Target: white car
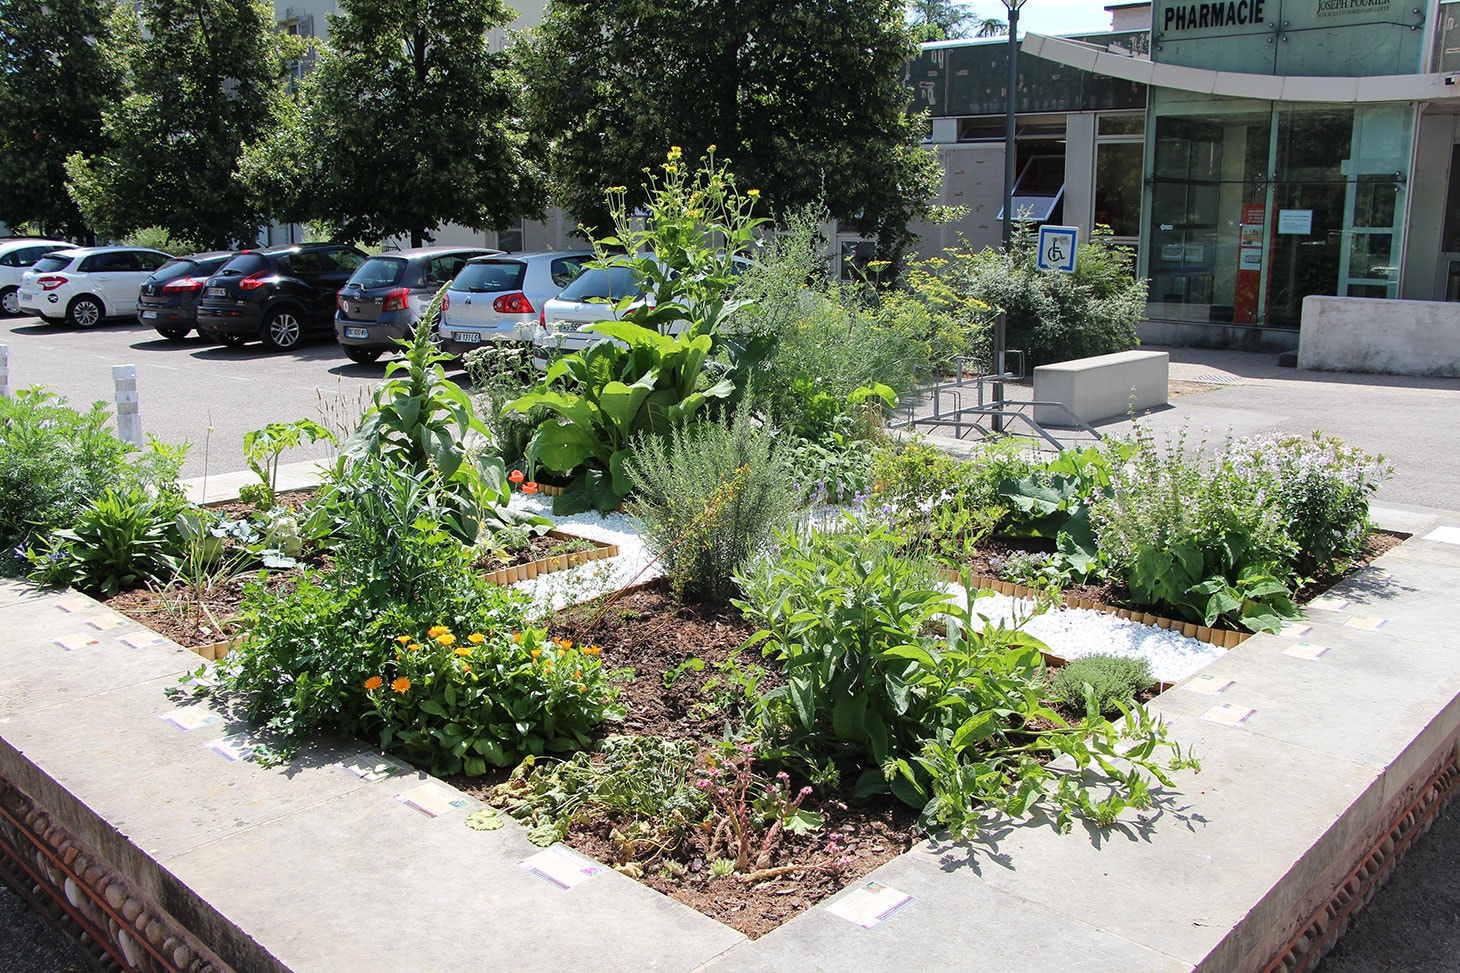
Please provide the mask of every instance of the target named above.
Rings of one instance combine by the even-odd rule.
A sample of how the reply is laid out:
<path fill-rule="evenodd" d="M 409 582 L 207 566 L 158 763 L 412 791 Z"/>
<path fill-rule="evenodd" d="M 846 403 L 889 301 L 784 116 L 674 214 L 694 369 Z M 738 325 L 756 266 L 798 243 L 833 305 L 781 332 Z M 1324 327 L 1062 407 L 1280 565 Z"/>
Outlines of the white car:
<path fill-rule="evenodd" d="M 470 260 L 454 278 L 443 300 L 437 332 L 442 350 L 458 356 L 486 342 L 531 342 L 544 304 L 578 276 L 584 264 L 595 257 L 591 251 L 547 251 L 541 252 L 494 255 Z"/>
<path fill-rule="evenodd" d="M 91 328 L 108 318 L 119 317 L 136 318 L 140 287 L 151 274 L 172 258 L 169 254 L 150 249 L 114 246 L 64 249 L 41 257 L 22 277 L 18 297 L 19 311 L 40 316 L 46 323 L 56 324 L 64 321 L 74 327 Z"/>
<path fill-rule="evenodd" d="M 619 320 L 630 311 L 643 305 L 643 290 L 633 269 L 625 264 L 610 267 L 586 269 L 556 296 L 544 305 L 533 340 L 540 353 L 565 354 L 581 350 L 598 341 L 604 340 L 603 336 L 586 330 L 589 325 L 602 320 Z M 632 301 L 621 310 L 617 310 L 617 304 L 627 297 Z"/>
<path fill-rule="evenodd" d="M 75 245 L 62 241 L 39 238 L 0 239 L 0 317 L 17 316 L 20 312 L 18 293 L 23 273 L 42 257 L 57 250 L 71 248 Z"/>

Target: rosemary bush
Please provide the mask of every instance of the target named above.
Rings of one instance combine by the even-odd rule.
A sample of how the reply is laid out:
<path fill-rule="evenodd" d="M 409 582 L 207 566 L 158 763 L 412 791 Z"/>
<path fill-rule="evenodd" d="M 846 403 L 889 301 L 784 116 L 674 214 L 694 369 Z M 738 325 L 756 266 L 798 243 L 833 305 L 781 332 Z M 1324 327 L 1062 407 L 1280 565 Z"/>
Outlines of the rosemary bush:
<path fill-rule="evenodd" d="M 804 503 L 804 493 L 798 490 L 792 456 L 771 431 L 759 427 L 744 409 L 732 419 L 677 427 L 668 438 L 641 438 L 625 469 L 635 491 L 632 509 L 649 549 L 658 556 L 676 597 L 724 600 L 736 592 L 732 574 L 746 558 L 770 545 L 774 535 Z"/>
<path fill-rule="evenodd" d="M 1050 693 L 1053 699 L 1066 705 L 1075 711 L 1089 713 L 1092 704 L 1095 714 L 1114 715 L 1120 711 L 1120 706 L 1130 707 L 1135 704 L 1136 695 L 1154 684 L 1148 660 L 1141 658 L 1131 658 L 1102 654 L 1094 654 L 1073 660 L 1058 669 L 1051 680 Z"/>

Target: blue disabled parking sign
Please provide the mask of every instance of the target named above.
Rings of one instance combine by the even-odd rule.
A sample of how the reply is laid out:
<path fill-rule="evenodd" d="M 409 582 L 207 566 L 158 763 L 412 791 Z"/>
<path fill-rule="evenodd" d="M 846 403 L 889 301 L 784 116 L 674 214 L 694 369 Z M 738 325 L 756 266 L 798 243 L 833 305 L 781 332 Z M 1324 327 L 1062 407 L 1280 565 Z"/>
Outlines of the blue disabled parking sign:
<path fill-rule="evenodd" d="M 1043 270 L 1053 270 L 1072 273 L 1076 266 L 1076 251 L 1079 231 L 1078 227 L 1045 225 L 1040 227 L 1038 245 L 1038 267 Z"/>

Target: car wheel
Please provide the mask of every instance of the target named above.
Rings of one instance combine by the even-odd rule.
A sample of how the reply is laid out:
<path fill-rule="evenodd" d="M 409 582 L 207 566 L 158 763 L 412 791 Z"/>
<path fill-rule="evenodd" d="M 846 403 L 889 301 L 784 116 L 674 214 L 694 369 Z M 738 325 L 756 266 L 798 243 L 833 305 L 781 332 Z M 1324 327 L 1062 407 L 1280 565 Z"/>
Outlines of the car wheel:
<path fill-rule="evenodd" d="M 73 327 L 82 328 L 91 328 L 102 322 L 104 311 L 100 301 L 92 296 L 86 295 L 74 299 L 69 306 L 66 315 L 66 322 Z"/>
<path fill-rule="evenodd" d="M 17 287 L 9 287 L 0 292 L 0 316 L 11 317 L 20 315 L 20 308 Z"/>
<path fill-rule="evenodd" d="M 271 312 L 264 323 L 261 339 L 266 348 L 277 351 L 293 349 L 299 343 L 302 335 L 302 326 L 297 313 L 288 308 L 281 308 Z"/>
<path fill-rule="evenodd" d="M 161 336 L 171 341 L 181 341 L 185 340 L 192 329 L 186 328 L 169 327 L 156 329 Z"/>
<path fill-rule="evenodd" d="M 382 349 L 371 349 L 352 346 L 343 346 L 346 354 L 353 362 L 364 365 L 376 363 L 384 353 Z"/>

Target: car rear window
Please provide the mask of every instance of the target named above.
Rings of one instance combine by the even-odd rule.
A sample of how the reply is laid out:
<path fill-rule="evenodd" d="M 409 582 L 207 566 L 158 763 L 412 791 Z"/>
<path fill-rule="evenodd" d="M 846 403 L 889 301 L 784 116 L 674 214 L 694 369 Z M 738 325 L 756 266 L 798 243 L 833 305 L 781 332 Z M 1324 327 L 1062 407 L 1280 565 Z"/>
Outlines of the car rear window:
<path fill-rule="evenodd" d="M 175 258 L 165 263 L 152 274 L 150 279 L 156 282 L 165 282 L 197 274 L 200 269 L 200 264 L 196 261 L 184 258 Z"/>
<path fill-rule="evenodd" d="M 633 270 L 629 267 L 616 266 L 608 269 L 592 268 L 586 269 L 566 286 L 558 296 L 562 300 L 584 302 L 597 298 L 615 300 L 630 296 L 635 297 L 640 296 L 642 292 L 636 282 Z"/>
<path fill-rule="evenodd" d="M 526 266 L 522 261 L 493 260 L 468 263 L 457 275 L 452 284 L 454 290 L 473 292 L 492 292 L 514 290 L 520 290 L 525 276 Z"/>
<path fill-rule="evenodd" d="M 37 272 L 48 273 L 65 270 L 71 263 L 74 258 L 48 255 L 39 259 L 34 265 L 33 269 Z"/>
<path fill-rule="evenodd" d="M 404 258 L 376 256 L 368 259 L 351 275 L 348 282 L 366 289 L 393 286 L 401 280 L 407 267 L 407 262 Z"/>
<path fill-rule="evenodd" d="M 259 254 L 248 253 L 238 255 L 233 258 L 219 271 L 219 275 L 236 276 L 244 276 L 270 267 L 268 260 Z"/>

